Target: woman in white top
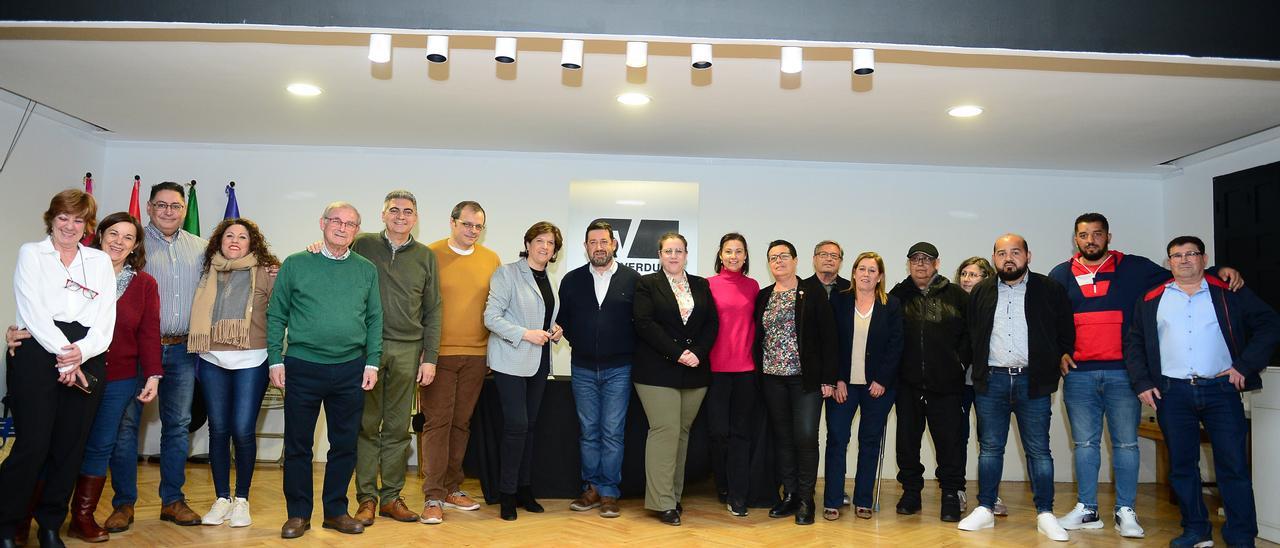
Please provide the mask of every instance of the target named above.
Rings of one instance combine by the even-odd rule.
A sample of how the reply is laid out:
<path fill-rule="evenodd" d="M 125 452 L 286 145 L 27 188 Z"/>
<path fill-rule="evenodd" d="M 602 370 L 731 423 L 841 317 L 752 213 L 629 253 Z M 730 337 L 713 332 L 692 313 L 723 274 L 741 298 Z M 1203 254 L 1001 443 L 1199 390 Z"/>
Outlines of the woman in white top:
<path fill-rule="evenodd" d="M 55 195 L 43 217 L 48 237 L 41 241 L 22 245 L 13 274 L 18 327 L 29 330 L 36 343 L 17 346 L 8 362 L 7 383 L 16 434 L 12 452 L 0 466 L 0 482 L 5 496 L 0 497 L 0 545 L 14 541 L 15 528 L 24 517 L 42 471 L 45 486 L 33 512 L 39 526 L 38 538 L 41 545 L 61 545 L 58 531 L 67 514 L 69 500 L 79 468 L 85 441 L 100 398 L 100 381 L 105 375 L 105 352 L 111 342 L 115 322 L 116 278 L 111 259 L 104 252 L 81 245 L 80 240 L 95 230 L 96 203 L 92 196 L 80 190 L 66 190 Z"/>

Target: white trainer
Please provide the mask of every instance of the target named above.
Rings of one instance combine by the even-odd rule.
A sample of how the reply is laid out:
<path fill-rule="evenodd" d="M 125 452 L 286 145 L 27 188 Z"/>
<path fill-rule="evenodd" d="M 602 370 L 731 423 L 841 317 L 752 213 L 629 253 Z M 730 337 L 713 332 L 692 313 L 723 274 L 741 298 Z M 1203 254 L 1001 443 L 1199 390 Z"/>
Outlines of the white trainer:
<path fill-rule="evenodd" d="M 1135 511 L 1129 507 L 1121 507 L 1115 513 L 1115 529 L 1122 537 L 1131 538 L 1145 538 L 1145 533 L 1137 520 Z"/>
<path fill-rule="evenodd" d="M 1059 523 L 1057 518 L 1050 512 L 1044 512 L 1037 515 L 1037 530 L 1051 540 L 1064 542 L 1069 540 L 1068 534 Z"/>
<path fill-rule="evenodd" d="M 965 531 L 977 531 L 979 530 L 993 528 L 995 524 L 994 514 L 986 507 L 979 505 L 966 517 L 957 523 L 957 529 Z"/>
<path fill-rule="evenodd" d="M 1060 518 L 1058 518 L 1058 522 L 1062 529 L 1069 531 L 1083 529 L 1099 529 L 1103 527 L 1103 523 L 1095 510 L 1088 509 L 1083 503 L 1077 503 L 1072 511 Z"/>
<path fill-rule="evenodd" d="M 223 524 L 227 519 L 232 507 L 231 501 L 226 498 L 218 498 L 213 504 L 210 510 L 202 518 L 201 523 L 204 525 L 215 526 Z"/>
<path fill-rule="evenodd" d="M 252 524 L 249 502 L 247 499 L 239 498 L 235 498 L 232 502 L 232 506 L 230 514 L 229 525 L 234 528 L 247 527 Z"/>

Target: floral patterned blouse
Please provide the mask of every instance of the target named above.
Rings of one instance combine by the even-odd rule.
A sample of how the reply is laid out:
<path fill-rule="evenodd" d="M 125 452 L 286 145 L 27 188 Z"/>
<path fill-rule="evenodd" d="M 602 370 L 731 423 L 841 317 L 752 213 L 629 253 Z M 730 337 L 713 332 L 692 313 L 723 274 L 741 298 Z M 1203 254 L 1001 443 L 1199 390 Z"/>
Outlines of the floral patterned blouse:
<path fill-rule="evenodd" d="M 797 288 L 782 291 L 774 291 L 770 296 L 763 315 L 764 341 L 762 370 L 764 374 L 779 376 L 796 376 L 801 374 L 801 365 L 798 351 L 795 315 Z"/>
<path fill-rule="evenodd" d="M 687 276 L 683 272 L 677 277 L 673 277 L 668 274 L 666 276 L 676 300 L 681 315 L 682 323 L 687 324 L 688 321 L 694 307 L 694 302 Z"/>

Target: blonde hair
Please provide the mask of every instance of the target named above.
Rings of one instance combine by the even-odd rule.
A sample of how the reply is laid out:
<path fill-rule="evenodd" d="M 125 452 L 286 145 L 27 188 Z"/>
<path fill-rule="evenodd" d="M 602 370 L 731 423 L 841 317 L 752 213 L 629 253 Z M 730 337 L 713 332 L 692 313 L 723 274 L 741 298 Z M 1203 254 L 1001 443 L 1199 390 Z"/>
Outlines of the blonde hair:
<path fill-rule="evenodd" d="M 876 296 L 881 304 L 887 304 L 887 297 L 885 277 L 885 268 L 883 258 L 877 253 L 868 251 L 860 253 L 853 262 L 853 272 L 856 272 L 858 265 L 865 259 L 870 259 L 874 260 L 881 276 L 876 286 Z M 856 292 L 856 282 L 851 284 L 847 292 L 852 293 Z"/>

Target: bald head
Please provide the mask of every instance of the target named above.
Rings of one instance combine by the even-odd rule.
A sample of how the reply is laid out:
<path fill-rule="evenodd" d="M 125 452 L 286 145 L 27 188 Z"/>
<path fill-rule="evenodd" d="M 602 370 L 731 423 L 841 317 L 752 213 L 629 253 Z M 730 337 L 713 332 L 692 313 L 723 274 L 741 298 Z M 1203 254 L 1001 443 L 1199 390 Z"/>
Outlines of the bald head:
<path fill-rule="evenodd" d="M 1024 253 L 1029 253 L 1029 248 L 1025 238 L 1018 234 L 1014 233 L 1006 233 L 997 238 L 993 247 L 993 252 L 997 251 L 1003 246 L 1010 244 L 1016 245 L 1021 247 Z"/>
<path fill-rule="evenodd" d="M 997 238 L 993 247 L 992 264 L 996 268 L 999 278 L 1007 282 L 1014 282 L 1022 279 L 1028 270 L 1031 255 L 1026 241 L 1022 236 L 1012 233 L 1008 233 Z"/>

